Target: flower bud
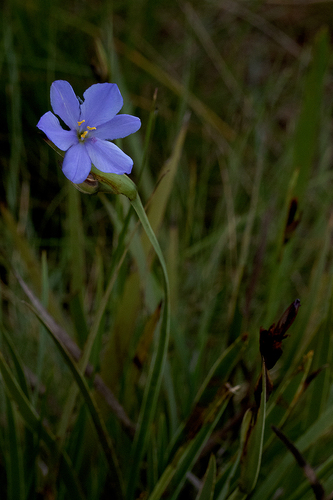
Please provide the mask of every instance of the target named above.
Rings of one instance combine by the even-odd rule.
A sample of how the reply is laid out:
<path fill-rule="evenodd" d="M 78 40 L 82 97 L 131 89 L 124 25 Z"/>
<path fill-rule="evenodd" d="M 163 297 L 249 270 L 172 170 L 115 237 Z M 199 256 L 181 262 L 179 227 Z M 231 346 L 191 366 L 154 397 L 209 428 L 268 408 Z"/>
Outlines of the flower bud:
<path fill-rule="evenodd" d="M 100 189 L 99 188 L 99 183 L 97 179 L 90 173 L 87 178 L 83 183 L 77 184 L 73 184 L 79 191 L 85 194 L 93 194 L 97 193 Z"/>
<path fill-rule="evenodd" d="M 98 170 L 92 165 L 91 171 L 95 180 L 97 180 L 99 184 L 98 191 L 103 192 L 117 194 L 122 194 L 129 198 L 132 201 L 136 199 L 137 193 L 137 188 L 133 181 L 125 174 L 104 173 Z"/>

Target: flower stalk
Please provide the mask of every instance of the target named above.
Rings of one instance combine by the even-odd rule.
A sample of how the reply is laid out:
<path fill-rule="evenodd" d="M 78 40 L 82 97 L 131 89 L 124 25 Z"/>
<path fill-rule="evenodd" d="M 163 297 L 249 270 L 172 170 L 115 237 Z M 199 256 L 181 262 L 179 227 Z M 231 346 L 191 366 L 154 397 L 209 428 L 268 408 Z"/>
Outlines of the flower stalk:
<path fill-rule="evenodd" d="M 126 496 L 129 500 L 134 497 L 140 466 L 145 450 L 147 437 L 154 417 L 167 355 L 170 331 L 170 295 L 168 275 L 164 258 L 157 239 L 151 226 L 134 183 L 126 174 L 131 172 L 133 161 L 114 144 L 109 141 L 124 137 L 138 130 L 141 125 L 139 118 L 129 115 L 117 115 L 123 104 L 122 97 L 116 84 L 95 84 L 83 93 L 84 101 L 78 99 L 69 83 L 61 80 L 52 83 L 51 88 L 51 102 L 54 113 L 48 112 L 43 115 L 36 126 L 46 134 L 47 141 L 63 158 L 62 171 L 78 190 L 85 194 L 94 194 L 98 192 L 122 194 L 129 199 L 158 257 L 163 272 L 164 304 L 161 324 L 155 343 L 136 432 L 134 438 L 132 453 L 132 460 Z M 84 373 L 97 332 L 97 328 L 89 337 L 83 356 L 78 364 Z M 61 428 L 63 435 L 66 430 L 76 391 L 76 387 L 68 403 L 67 412 L 64 416 Z M 55 114 L 59 116 L 70 130 L 64 130 Z"/>
<path fill-rule="evenodd" d="M 170 290 L 167 270 L 165 261 L 157 239 L 152 229 L 142 203 L 138 194 L 134 200 L 130 200 L 133 207 L 157 255 L 162 268 L 165 299 L 162 318 L 162 323 L 156 343 L 149 371 L 143 400 L 141 408 L 131 454 L 132 460 L 127 483 L 126 500 L 134 499 L 135 489 L 139 473 L 141 461 L 144 454 L 146 441 L 152 421 L 154 417 L 158 397 L 160 390 L 164 368 L 166 360 L 168 348 L 170 332 Z"/>

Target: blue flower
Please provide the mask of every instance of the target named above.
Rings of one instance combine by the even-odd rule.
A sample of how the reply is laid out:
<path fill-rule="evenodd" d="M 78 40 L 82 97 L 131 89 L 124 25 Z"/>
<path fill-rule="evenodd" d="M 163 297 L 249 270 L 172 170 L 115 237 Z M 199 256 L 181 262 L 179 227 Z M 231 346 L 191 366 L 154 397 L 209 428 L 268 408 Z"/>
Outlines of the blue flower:
<path fill-rule="evenodd" d="M 91 170 L 91 162 L 101 172 L 119 174 L 130 173 L 133 165 L 132 159 L 119 149 L 116 145 L 109 141 L 127 136 L 137 131 L 142 126 L 139 118 L 125 114 L 117 115 L 123 105 L 123 99 L 117 85 L 109 83 L 94 84 L 83 93 L 84 101 L 80 101 L 76 96 L 71 86 L 67 81 L 59 80 L 52 83 L 50 92 L 51 102 L 54 113 L 49 111 L 42 116 L 37 125 L 60 150 L 66 151 L 62 167 L 64 175 L 72 182 L 78 184 L 84 182 Z M 57 114 L 70 129 L 64 130 L 55 114 Z"/>

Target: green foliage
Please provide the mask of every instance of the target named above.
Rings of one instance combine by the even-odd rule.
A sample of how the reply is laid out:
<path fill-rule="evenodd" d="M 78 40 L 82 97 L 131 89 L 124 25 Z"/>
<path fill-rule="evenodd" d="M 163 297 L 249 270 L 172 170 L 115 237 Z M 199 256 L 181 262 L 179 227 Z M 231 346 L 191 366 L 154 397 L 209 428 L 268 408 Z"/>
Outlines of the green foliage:
<path fill-rule="evenodd" d="M 1 183 L 0 230 L 0 496 L 7 500 L 68 499 L 140 499 L 255 500 L 316 498 L 309 480 L 286 445 L 277 438 L 270 425 L 279 427 L 314 470 L 328 497 L 332 490 L 333 390 L 332 380 L 333 332 L 332 187 L 332 47 L 330 30 L 333 12 L 328 3 L 219 1 L 181 3 L 162 0 L 101 2 L 4 0 L 0 8 Z M 100 180 L 100 192 L 76 190 L 61 173 L 61 157 L 44 142 L 35 126 L 41 115 L 50 109 L 49 88 L 54 79 L 68 80 L 80 97 L 93 82 L 117 82 L 125 101 L 122 111 L 142 118 L 140 131 L 116 143 L 135 160 L 131 178 L 110 175 Z M 260 326 L 267 330 L 297 297 L 302 304 L 282 346 L 283 354 L 267 376 L 259 351 Z M 115 193 L 125 189 L 128 197 Z"/>

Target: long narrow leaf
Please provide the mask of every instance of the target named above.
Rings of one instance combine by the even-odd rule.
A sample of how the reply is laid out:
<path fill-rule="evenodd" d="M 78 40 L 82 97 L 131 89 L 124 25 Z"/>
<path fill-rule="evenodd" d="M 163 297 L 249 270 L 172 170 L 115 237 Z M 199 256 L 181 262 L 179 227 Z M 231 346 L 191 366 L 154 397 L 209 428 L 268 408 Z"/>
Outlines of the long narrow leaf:
<path fill-rule="evenodd" d="M 104 423 L 99 413 L 97 405 L 84 377 L 80 372 L 75 362 L 58 338 L 43 320 L 35 309 L 29 304 L 27 304 L 51 335 L 58 349 L 67 365 L 71 371 L 83 397 L 92 418 L 100 443 L 109 466 L 109 470 L 112 481 L 113 493 L 115 498 L 123 499 L 123 486 L 121 474 L 116 454 L 111 440 Z"/>
<path fill-rule="evenodd" d="M 266 479 L 262 482 L 260 487 L 255 491 L 251 500 L 263 500 L 271 498 L 274 491 L 276 489 L 283 484 L 284 477 L 288 470 L 292 466 L 294 459 L 288 450 L 284 455 L 284 456 L 274 468 Z M 333 427 L 333 404 L 316 420 L 316 422 L 294 443 L 298 450 L 302 453 L 315 443 Z"/>
<path fill-rule="evenodd" d="M 172 492 L 171 500 L 176 499 L 186 479 L 186 473 L 191 470 L 199 455 L 202 449 L 221 417 L 227 406 L 227 404 L 232 394 L 226 387 L 221 393 L 215 399 L 206 413 L 201 428 L 197 433 L 194 438 L 190 439 L 184 446 L 180 448 L 170 464 L 166 468 L 150 496 L 148 500 L 159 500 L 163 495 L 166 489 L 170 488 Z"/>
<path fill-rule="evenodd" d="M 19 438 L 18 428 L 16 419 L 15 410 L 12 406 L 12 403 L 9 397 L 7 397 L 7 414 L 8 436 L 8 469 L 7 480 L 8 478 L 7 487 L 8 491 L 7 500 L 23 500 L 25 496 L 25 489 L 22 454 Z"/>
<path fill-rule="evenodd" d="M 132 205 L 135 210 L 152 245 L 159 259 L 163 273 L 165 300 L 163 309 L 162 322 L 159 334 L 157 338 L 157 343 L 152 359 L 138 423 L 138 427 L 133 444 L 132 458 L 126 495 L 127 500 L 131 500 L 134 495 L 141 460 L 145 452 L 145 447 L 148 434 L 155 412 L 158 397 L 161 386 L 163 372 L 166 359 L 169 340 L 170 328 L 170 296 L 168 275 L 164 258 L 157 239 L 151 228 L 150 224 L 138 195 L 136 199 L 131 201 Z"/>
<path fill-rule="evenodd" d="M 248 494 L 252 492 L 256 484 L 258 477 L 261 463 L 265 425 L 266 409 L 266 368 L 265 363 L 263 360 L 262 375 L 262 388 L 260 406 L 257 412 L 255 422 L 250 422 L 247 430 L 241 458 L 241 475 L 239 485 L 239 489 L 244 493 Z"/>
<path fill-rule="evenodd" d="M 241 335 L 236 341 L 231 344 L 225 351 L 223 351 L 214 364 L 200 387 L 198 392 L 194 400 L 192 410 L 188 418 L 179 428 L 170 444 L 166 453 L 167 460 L 175 454 L 177 449 L 187 432 L 193 433 L 195 428 L 199 429 L 207 409 L 217 395 L 222 384 L 227 383 L 229 375 L 234 368 L 241 355 L 245 346 L 245 338 Z M 220 384 L 216 384 L 216 380 L 219 380 Z"/>
<path fill-rule="evenodd" d="M 26 425 L 33 431 L 40 434 L 41 438 L 45 443 L 51 452 L 60 456 L 61 460 L 61 466 L 63 473 L 61 476 L 64 481 L 69 493 L 73 499 L 84 500 L 84 496 L 82 492 L 75 473 L 72 466 L 70 459 L 64 450 L 59 450 L 57 442 L 54 435 L 42 424 L 36 410 L 34 409 L 18 384 L 12 373 L 1 352 L 0 353 L 0 369 L 4 384 L 9 394 L 14 401 Z"/>
<path fill-rule="evenodd" d="M 43 306 L 28 286 L 16 271 L 15 274 L 23 290 L 31 302 L 34 308 L 37 312 L 43 323 L 46 324 L 48 329 L 51 330 L 61 344 L 65 347 L 72 357 L 77 361 L 81 358 L 82 353 L 80 349 L 64 330 L 57 324 L 53 318 Z M 130 436 L 133 436 L 135 430 L 135 426 L 128 417 L 123 408 L 98 374 L 94 378 L 94 385 L 96 389 L 103 397 Z M 85 371 L 85 375 L 89 377 L 93 376 L 93 367 L 88 364 Z"/>
<path fill-rule="evenodd" d="M 203 485 L 201 490 L 197 496 L 195 500 L 212 500 L 214 494 L 216 479 L 216 460 L 213 454 L 210 458 L 207 470 L 205 476 Z"/>

